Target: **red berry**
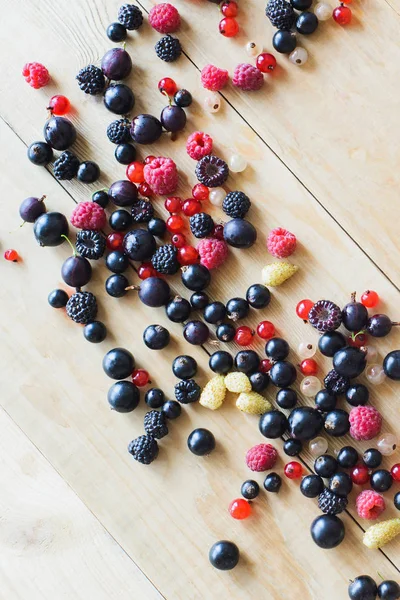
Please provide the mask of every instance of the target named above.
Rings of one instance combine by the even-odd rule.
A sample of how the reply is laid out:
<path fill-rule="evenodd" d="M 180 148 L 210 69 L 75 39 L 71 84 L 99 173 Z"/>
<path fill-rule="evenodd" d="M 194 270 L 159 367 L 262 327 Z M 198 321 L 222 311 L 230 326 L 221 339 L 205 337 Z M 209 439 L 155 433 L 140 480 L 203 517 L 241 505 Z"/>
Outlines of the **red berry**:
<path fill-rule="evenodd" d="M 264 373 L 268 373 L 272 367 L 273 366 L 273 362 L 268 359 L 263 359 L 262 361 L 261 359 L 259 366 L 259 370 Z"/>
<path fill-rule="evenodd" d="M 353 347 L 360 348 L 364 346 L 368 343 L 368 337 L 366 334 L 362 333 L 356 333 L 358 334 L 350 335 L 347 339 L 348 345 Z"/>
<path fill-rule="evenodd" d="M 186 237 L 181 233 L 176 233 L 172 236 L 171 241 L 171 242 L 176 248 L 180 248 L 183 247 L 186 243 Z"/>
<path fill-rule="evenodd" d="M 273 324 L 269 321 L 263 321 L 258 324 L 257 328 L 257 332 L 258 336 L 262 339 L 268 339 L 272 338 L 275 334 L 275 328 Z"/>
<path fill-rule="evenodd" d="M 304 299 L 297 304 L 296 309 L 296 314 L 302 319 L 306 321 L 308 320 L 308 316 L 310 309 L 314 306 L 314 302 L 308 299 Z"/>
<path fill-rule="evenodd" d="M 179 248 L 177 254 L 177 258 L 180 264 L 184 266 L 197 263 L 199 260 L 199 254 L 196 248 L 192 246 L 184 246 Z"/>
<path fill-rule="evenodd" d="M 238 6 L 236 2 L 232 0 L 227 0 L 220 5 L 220 9 L 222 13 L 225 17 L 235 17 L 237 14 L 238 10 Z"/>
<path fill-rule="evenodd" d="M 156 158 L 156 157 L 152 155 L 148 155 L 144 160 L 144 163 L 147 164 L 151 162 Z"/>
<path fill-rule="evenodd" d="M 169 96 L 173 96 L 176 92 L 178 88 L 174 80 L 168 77 L 166 77 L 161 79 L 158 83 L 158 88 L 160 92 L 165 94 Z"/>
<path fill-rule="evenodd" d="M 140 266 L 138 270 L 138 275 L 141 280 L 144 280 L 150 277 L 158 276 L 157 275 L 157 274 L 151 263 L 143 262 Z"/>
<path fill-rule="evenodd" d="M 398 463 L 394 465 L 393 466 L 391 469 L 391 474 L 393 478 L 396 482 L 399 482 L 400 480 L 400 463 Z"/>
<path fill-rule="evenodd" d="M 235 519 L 240 520 L 248 518 L 250 516 L 252 509 L 250 504 L 246 499 L 239 498 L 232 501 L 229 506 L 229 512 L 231 516 Z"/>
<path fill-rule="evenodd" d="M 222 19 L 219 24 L 219 29 L 220 33 L 226 37 L 232 37 L 236 36 L 239 30 L 239 26 L 238 23 L 235 18 L 229 17 L 225 17 L 227 18 Z"/>
<path fill-rule="evenodd" d="M 177 215 L 172 215 L 167 219 L 166 224 L 167 230 L 171 233 L 176 233 L 180 232 L 184 229 L 185 225 L 185 221 L 184 220 L 181 216 Z"/>
<path fill-rule="evenodd" d="M 185 201 L 183 205 L 183 211 L 186 216 L 192 216 L 202 211 L 202 206 L 200 202 L 199 201 L 192 198 L 189 199 L 185 200 Z"/>
<path fill-rule="evenodd" d="M 223 225 L 215 225 L 213 232 L 213 237 L 219 240 L 223 240 L 223 235 L 224 229 Z"/>
<path fill-rule="evenodd" d="M 202 201 L 206 201 L 209 197 L 209 188 L 203 184 L 200 183 L 195 185 L 192 189 L 192 197 L 197 200 Z"/>
<path fill-rule="evenodd" d="M 369 480 L 369 472 L 368 468 L 364 465 L 360 464 L 361 465 L 356 465 L 350 472 L 351 480 L 352 478 L 353 483 L 357 485 L 361 485 L 366 484 Z"/>
<path fill-rule="evenodd" d="M 290 461 L 292 462 L 287 463 L 284 468 L 284 473 L 287 478 L 292 479 L 297 479 L 301 477 L 303 472 L 303 468 L 301 464 L 299 462 L 295 461 Z"/>
<path fill-rule="evenodd" d="M 148 197 L 152 196 L 153 193 L 150 187 L 146 182 L 143 182 L 139 185 L 138 190 L 140 195 L 144 197 Z"/>
<path fill-rule="evenodd" d="M 181 212 L 182 208 L 182 202 L 181 198 L 177 197 L 169 197 L 165 200 L 164 205 L 166 209 L 169 213 L 176 213 Z"/>
<path fill-rule="evenodd" d="M 70 103 L 69 99 L 65 96 L 61 95 L 55 95 L 50 99 L 48 107 L 54 115 L 60 116 L 66 114 L 70 109 Z"/>
<path fill-rule="evenodd" d="M 362 294 L 361 298 L 361 302 L 365 307 L 369 308 L 373 308 L 377 305 L 379 301 L 379 297 L 377 293 L 376 292 L 371 290 L 367 290 Z"/>
<path fill-rule="evenodd" d="M 257 56 L 256 62 L 256 66 L 262 73 L 266 73 L 275 69 L 277 65 L 276 58 L 272 54 L 268 53 L 262 53 Z"/>
<path fill-rule="evenodd" d="M 136 184 L 140 184 L 144 182 L 144 164 L 138 161 L 136 161 L 129 164 L 126 169 L 126 175 L 129 181 Z"/>
<path fill-rule="evenodd" d="M 234 341 L 238 344 L 242 346 L 247 346 L 251 344 L 253 340 L 254 334 L 254 332 L 250 327 L 246 326 L 241 326 L 239 327 L 238 327 L 235 334 Z"/>
<path fill-rule="evenodd" d="M 300 368 L 301 373 L 306 376 L 311 376 L 316 374 L 318 370 L 318 366 L 315 360 L 311 358 L 302 361 L 299 366 Z"/>
<path fill-rule="evenodd" d="M 345 6 L 341 5 L 342 6 L 336 7 L 333 11 L 333 18 L 338 24 L 343 25 L 341 26 L 346 25 L 350 23 L 352 18 L 352 13 L 351 9 Z"/>
<path fill-rule="evenodd" d="M 137 369 L 133 371 L 132 376 L 132 382 L 138 387 L 142 387 L 148 384 L 150 381 L 149 373 L 145 370 L 141 369 Z"/>
<path fill-rule="evenodd" d="M 121 250 L 121 252 L 123 248 L 123 244 L 124 234 L 117 232 L 113 232 L 108 235 L 106 239 L 106 245 L 109 250 Z"/>
<path fill-rule="evenodd" d="M 7 261 L 18 262 L 19 255 L 18 255 L 17 251 L 13 249 L 9 249 L 4 252 L 4 257 Z"/>

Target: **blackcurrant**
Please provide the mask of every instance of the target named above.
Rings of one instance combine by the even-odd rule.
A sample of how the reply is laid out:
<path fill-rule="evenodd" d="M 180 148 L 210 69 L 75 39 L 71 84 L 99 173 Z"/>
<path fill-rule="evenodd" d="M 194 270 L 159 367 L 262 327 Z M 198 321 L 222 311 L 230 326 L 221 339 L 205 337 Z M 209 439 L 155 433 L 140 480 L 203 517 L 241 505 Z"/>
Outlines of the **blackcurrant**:
<path fill-rule="evenodd" d="M 198 291 L 200 292 L 195 292 L 191 295 L 190 302 L 194 310 L 201 310 L 205 308 L 209 303 L 209 299 L 208 295 L 204 292 L 202 291 Z"/>
<path fill-rule="evenodd" d="M 210 272 L 207 268 L 200 264 L 194 264 L 190 265 L 183 269 L 181 277 L 184 285 L 189 289 L 193 291 L 201 291 L 208 286 L 211 280 L 211 276 Z"/>
<path fill-rule="evenodd" d="M 323 334 L 319 339 L 318 343 L 318 347 L 321 353 L 325 356 L 329 357 L 333 357 L 336 352 L 347 345 L 346 339 L 340 332 L 336 331 L 328 331 Z"/>
<path fill-rule="evenodd" d="M 168 420 L 169 419 L 174 419 L 178 418 L 181 414 L 181 406 L 177 401 L 169 400 L 164 403 L 162 407 L 162 411 Z"/>
<path fill-rule="evenodd" d="M 325 514 L 318 517 L 314 520 L 311 526 L 311 535 L 314 542 L 320 547 L 324 549 L 331 549 L 339 545 L 343 541 L 345 534 L 345 528 L 343 523 L 337 516 Z"/>
<path fill-rule="evenodd" d="M 287 361 L 279 360 L 278 362 L 274 363 L 269 372 L 269 375 L 272 383 L 276 386 L 282 388 L 286 388 L 292 385 L 295 381 L 297 376 L 297 372 L 293 364 Z"/>
<path fill-rule="evenodd" d="M 257 371 L 260 361 L 258 354 L 254 351 L 250 350 L 244 350 L 238 352 L 235 357 L 235 365 L 236 369 L 247 374 Z"/>
<path fill-rule="evenodd" d="M 198 428 L 191 432 L 188 438 L 187 443 L 189 450 L 194 454 L 198 456 L 204 456 L 210 454 L 214 450 L 216 442 L 215 443 L 215 438 L 211 431 L 204 428 Z"/>
<path fill-rule="evenodd" d="M 381 453 L 378 449 L 374 448 L 370 448 L 365 451 L 363 455 L 363 461 L 366 466 L 373 469 L 378 467 L 381 465 L 382 461 L 383 458 Z"/>
<path fill-rule="evenodd" d="M 54 289 L 48 296 L 48 302 L 50 306 L 57 309 L 65 307 L 69 299 L 68 295 L 64 290 L 60 289 Z"/>
<path fill-rule="evenodd" d="M 300 440 L 310 440 L 316 437 L 321 430 L 323 425 L 323 419 L 320 412 L 310 407 L 302 406 L 293 409 L 288 418 L 289 428 L 292 436 Z"/>
<path fill-rule="evenodd" d="M 112 409 L 118 412 L 123 413 L 131 412 L 138 406 L 140 398 L 139 390 L 132 382 L 126 381 L 119 381 L 112 385 L 108 392 L 107 399 Z"/>
<path fill-rule="evenodd" d="M 293 438 L 289 438 L 291 439 L 286 440 L 283 445 L 283 449 L 286 455 L 291 456 L 291 457 L 299 455 L 302 449 L 302 443 L 300 440 Z"/>
<path fill-rule="evenodd" d="M 272 338 L 266 343 L 265 350 L 267 357 L 275 361 L 283 360 L 288 356 L 289 352 L 289 346 L 285 339 L 279 338 Z"/>
<path fill-rule="evenodd" d="M 113 297 L 119 298 L 125 296 L 127 292 L 126 288 L 130 285 L 127 279 L 123 274 L 114 274 L 107 278 L 105 283 L 105 287 L 107 294 Z"/>
<path fill-rule="evenodd" d="M 280 411 L 276 410 L 272 410 L 260 416 L 259 429 L 262 434 L 266 437 L 270 439 L 275 439 L 281 437 L 285 432 L 288 428 L 288 421 L 284 413 Z"/>
<path fill-rule="evenodd" d="M 349 347 L 338 350 L 333 357 L 333 366 L 336 372 L 343 377 L 354 378 L 360 375 L 364 370 L 366 366 L 366 352 L 360 349 L 353 347 Z"/>
<path fill-rule="evenodd" d="M 143 337 L 144 342 L 147 347 L 153 350 L 160 350 L 164 348 L 169 344 L 170 340 L 170 335 L 167 329 L 160 325 L 154 324 L 156 325 L 150 325 L 144 330 Z"/>
<path fill-rule="evenodd" d="M 197 371 L 197 364 L 196 360 L 192 357 L 187 355 L 180 355 L 174 359 L 172 366 L 172 370 L 175 376 L 181 379 L 185 380 L 190 379 L 196 375 Z"/>
<path fill-rule="evenodd" d="M 348 595 L 351 600 L 375 600 L 377 593 L 377 586 L 374 580 L 370 576 L 362 575 L 355 578 L 354 581 L 351 581 L 348 588 Z"/>
<path fill-rule="evenodd" d="M 378 492 L 384 492 L 390 489 L 393 483 L 393 478 L 390 472 L 384 469 L 380 469 L 373 472 L 370 477 L 370 484 L 373 489 Z"/>
<path fill-rule="evenodd" d="M 364 405 L 368 403 L 369 397 L 369 392 L 367 387 L 364 384 L 357 383 L 353 384 L 346 390 L 345 395 L 347 401 L 350 405 L 355 406 Z"/>
<path fill-rule="evenodd" d="M 223 350 L 219 350 L 212 354 L 209 360 L 209 366 L 212 371 L 216 373 L 221 375 L 226 374 L 232 369 L 233 363 L 233 358 L 231 354 Z"/>
<path fill-rule="evenodd" d="M 298 399 L 296 391 L 292 389 L 288 388 L 283 388 L 278 391 L 276 398 L 276 402 L 280 408 L 289 409 L 293 408 L 296 404 Z"/>
<path fill-rule="evenodd" d="M 226 313 L 229 318 L 235 321 L 240 319 L 244 319 L 248 315 L 249 311 L 249 304 L 246 299 L 236 297 L 229 300 L 226 305 Z"/>
<path fill-rule="evenodd" d="M 123 348 L 114 348 L 105 355 L 103 359 L 103 370 L 110 378 L 120 380 L 127 378 L 131 375 L 135 367 L 135 361 L 133 355 L 127 350 Z"/>
<path fill-rule="evenodd" d="M 315 402 L 316 406 L 319 410 L 323 412 L 327 412 L 335 409 L 337 402 L 337 398 L 335 394 L 330 391 L 326 389 L 322 389 L 316 394 L 315 398 Z"/>
<path fill-rule="evenodd" d="M 271 294 L 268 288 L 261 284 L 252 284 L 248 289 L 246 293 L 246 299 L 250 306 L 256 309 L 261 309 L 266 307 L 270 302 L 271 298 Z"/>
<path fill-rule="evenodd" d="M 309 498 L 315 498 L 323 491 L 324 487 L 324 483 L 321 477 L 317 475 L 311 474 L 312 475 L 305 476 L 302 480 L 300 486 L 300 490 L 303 495 Z"/>
<path fill-rule="evenodd" d="M 129 165 L 130 163 L 135 161 L 136 157 L 136 151 L 135 147 L 131 144 L 127 143 L 123 143 L 116 146 L 115 150 L 114 155 L 117 161 L 121 164 L 125 165 Z"/>
<path fill-rule="evenodd" d="M 162 238 L 166 232 L 166 223 L 163 219 L 155 217 L 149 220 L 147 224 L 148 231 L 154 236 L 160 238 Z"/>
<path fill-rule="evenodd" d="M 164 393 L 161 389 L 157 388 L 151 388 L 146 392 L 145 397 L 145 401 L 147 405 L 151 408 L 156 409 L 162 407 L 165 401 L 165 397 Z"/>
<path fill-rule="evenodd" d="M 191 307 L 190 303 L 186 299 L 179 296 L 175 296 L 172 300 L 170 300 L 166 306 L 166 313 L 169 319 L 173 322 L 178 323 L 182 323 L 188 319 L 190 315 L 191 311 Z"/>
<path fill-rule="evenodd" d="M 107 334 L 107 328 L 102 322 L 98 321 L 93 321 L 85 325 L 83 332 L 86 340 L 92 343 L 101 343 L 106 338 Z"/>
<path fill-rule="evenodd" d="M 124 231 L 128 229 L 132 224 L 132 217 L 130 213 L 126 210 L 123 209 L 119 209 L 112 212 L 109 218 L 109 224 L 111 228 L 115 231 Z"/>
<path fill-rule="evenodd" d="M 206 324 L 201 321 L 194 320 L 186 323 L 183 332 L 184 337 L 187 342 L 193 345 L 202 345 L 208 340 L 209 336 L 209 329 Z"/>
<path fill-rule="evenodd" d="M 327 433 L 335 437 L 340 437 L 344 435 L 349 431 L 350 427 L 349 418 L 349 414 L 345 411 L 341 409 L 335 409 L 330 411 L 325 415 L 324 424 L 324 428 Z"/>
<path fill-rule="evenodd" d="M 107 255 L 106 260 L 106 265 L 109 270 L 114 273 L 122 273 L 128 269 L 129 265 L 129 260 L 127 256 L 123 252 L 116 250 L 114 250 Z"/>
<path fill-rule="evenodd" d="M 211 324 L 216 324 L 220 322 L 225 318 L 226 314 L 226 310 L 225 305 L 221 302 L 216 301 L 209 304 L 204 308 L 203 316 L 206 321 Z"/>
<path fill-rule="evenodd" d="M 330 478 L 328 488 L 333 492 L 340 496 L 347 496 L 351 492 L 353 485 L 352 479 L 348 473 L 342 472 L 337 472 Z"/>
<path fill-rule="evenodd" d="M 261 371 L 257 371 L 250 374 L 249 378 L 252 388 L 252 390 L 258 393 L 262 393 L 267 387 L 269 383 L 270 379 L 267 373 L 259 372 Z"/>
<path fill-rule="evenodd" d="M 259 494 L 260 488 L 259 489 L 259 484 L 254 480 L 247 480 L 242 484 L 241 489 L 241 493 L 244 498 L 248 500 L 252 500 L 256 498 Z"/>
<path fill-rule="evenodd" d="M 340 466 L 341 467 L 347 469 L 353 468 L 358 462 L 359 457 L 357 451 L 354 447 L 350 446 L 344 446 L 339 452 L 337 456 L 337 460 Z"/>
<path fill-rule="evenodd" d="M 277 473 L 273 472 L 267 475 L 265 479 L 263 484 L 266 491 L 273 493 L 278 493 L 281 487 L 282 483 L 282 478 Z"/>
<path fill-rule="evenodd" d="M 236 329 L 232 324 L 228 323 L 222 323 L 217 327 L 216 332 L 216 336 L 220 341 L 225 342 L 230 342 L 234 339 L 236 331 Z"/>
<path fill-rule="evenodd" d="M 335 457 L 330 455 L 326 454 L 317 458 L 314 463 L 314 469 L 316 473 L 320 476 L 324 478 L 329 478 L 333 476 L 337 472 L 338 468 L 338 462 Z"/>

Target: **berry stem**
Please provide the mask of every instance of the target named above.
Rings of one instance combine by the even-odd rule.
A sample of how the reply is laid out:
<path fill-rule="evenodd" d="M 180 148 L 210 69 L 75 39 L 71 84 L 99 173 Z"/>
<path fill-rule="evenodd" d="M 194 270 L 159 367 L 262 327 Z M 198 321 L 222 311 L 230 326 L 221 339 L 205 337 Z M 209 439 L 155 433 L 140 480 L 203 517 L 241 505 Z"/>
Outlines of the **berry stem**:
<path fill-rule="evenodd" d="M 73 256 L 75 257 L 77 256 L 77 252 L 73 245 L 69 239 L 66 235 L 62 234 L 61 237 L 65 239 L 68 243 L 70 246 L 72 250 Z"/>
<path fill-rule="evenodd" d="M 351 302 L 356 302 L 356 292 L 353 292 L 351 295 Z"/>
<path fill-rule="evenodd" d="M 135 290 L 133 291 L 138 291 L 140 290 L 140 286 L 135 285 L 132 285 L 127 287 L 126 286 L 125 291 Z"/>

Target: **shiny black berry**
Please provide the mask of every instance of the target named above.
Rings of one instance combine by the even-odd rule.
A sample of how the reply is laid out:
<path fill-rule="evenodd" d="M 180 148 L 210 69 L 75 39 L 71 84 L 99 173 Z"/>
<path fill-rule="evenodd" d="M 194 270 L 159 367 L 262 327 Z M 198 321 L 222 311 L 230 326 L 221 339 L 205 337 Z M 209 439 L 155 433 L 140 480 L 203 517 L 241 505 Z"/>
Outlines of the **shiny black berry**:
<path fill-rule="evenodd" d="M 347 345 L 346 339 L 340 332 L 336 331 L 327 331 L 320 337 L 318 343 L 318 347 L 321 353 L 325 356 L 329 357 L 333 357 L 336 352 Z"/>
<path fill-rule="evenodd" d="M 111 23 L 107 28 L 106 33 L 107 37 L 112 41 L 116 43 L 126 40 L 127 32 L 126 28 L 121 24 L 116 22 L 115 23 Z"/>
<path fill-rule="evenodd" d="M 165 235 L 166 231 L 166 222 L 162 219 L 161 218 L 153 217 L 147 222 L 147 226 L 148 230 L 152 235 L 156 237 L 161 238 Z"/>
<path fill-rule="evenodd" d="M 271 294 L 268 288 L 261 284 L 252 284 L 248 289 L 246 293 L 246 299 L 250 306 L 256 309 L 261 309 L 266 307 L 270 302 L 271 298 Z"/>
<path fill-rule="evenodd" d="M 383 458 L 381 453 L 378 449 L 374 448 L 370 448 L 365 451 L 363 455 L 363 461 L 365 465 L 369 468 L 374 469 L 380 466 Z"/>
<path fill-rule="evenodd" d="M 357 450 L 351 446 L 344 446 L 339 452 L 337 456 L 337 460 L 340 466 L 341 467 L 347 469 L 353 468 L 358 462 L 359 458 Z"/>
<path fill-rule="evenodd" d="M 181 414 L 181 406 L 177 401 L 171 400 L 169 400 L 164 403 L 162 407 L 162 411 L 167 419 L 173 420 L 174 419 L 178 418 Z"/>
<path fill-rule="evenodd" d="M 106 208 L 109 202 L 109 197 L 107 191 L 103 190 L 95 191 L 92 195 L 92 201 L 94 202 L 103 208 Z"/>
<path fill-rule="evenodd" d="M 143 337 L 144 342 L 147 347 L 153 350 L 160 350 L 164 348 L 169 344 L 170 340 L 170 335 L 168 330 L 164 327 L 160 325 L 150 325 L 144 330 Z"/>
<path fill-rule="evenodd" d="M 377 314 L 369 318 L 366 327 L 368 334 L 374 337 L 384 337 L 389 334 L 393 326 L 398 324 L 393 322 L 387 315 L 381 314 Z"/>
<path fill-rule="evenodd" d="M 400 510 L 400 492 L 397 492 L 394 497 L 394 505 L 397 510 Z"/>
<path fill-rule="evenodd" d="M 200 292 L 195 292 L 191 295 L 190 300 L 191 306 L 196 310 L 203 310 L 209 303 L 209 299 L 208 295 L 204 292 L 202 291 L 198 291 Z"/>
<path fill-rule="evenodd" d="M 351 492 L 353 485 L 352 479 L 348 473 L 342 472 L 337 472 L 330 478 L 328 486 L 331 491 L 336 494 L 340 496 L 347 496 Z"/>
<path fill-rule="evenodd" d="M 119 209 L 112 212 L 109 218 L 109 224 L 112 229 L 119 232 L 126 231 L 132 224 L 132 218 L 131 213 L 124 209 Z"/>
<path fill-rule="evenodd" d="M 236 567 L 239 561 L 240 554 L 239 553 L 239 548 L 232 542 L 223 540 L 215 543 L 211 548 L 209 552 L 209 560 L 213 567 L 220 570 L 230 570 Z"/>
<path fill-rule="evenodd" d="M 106 338 L 107 334 L 107 328 L 102 322 L 98 321 L 93 321 L 85 325 L 83 332 L 86 340 L 92 343 L 101 343 Z"/>
<path fill-rule="evenodd" d="M 269 383 L 270 379 L 267 373 L 259 372 L 261 371 L 257 371 L 250 374 L 249 378 L 252 388 L 252 390 L 258 393 L 262 393 L 267 387 Z"/>
<path fill-rule="evenodd" d="M 256 242 L 257 236 L 257 232 L 254 226 L 248 221 L 244 219 L 237 218 L 229 221 L 225 224 L 223 233 L 225 242 L 231 246 L 237 248 L 250 248 Z"/>
<path fill-rule="evenodd" d="M 220 322 L 225 318 L 226 314 L 226 310 L 225 305 L 221 302 L 217 301 L 209 304 L 204 308 L 203 316 L 206 321 L 211 324 L 216 324 Z"/>
<path fill-rule="evenodd" d="M 400 599 L 400 585 L 396 581 L 392 580 L 385 580 L 379 585 L 378 590 L 378 598 L 381 600 L 396 600 Z"/>
<path fill-rule="evenodd" d="M 236 297 L 229 300 L 226 305 L 226 313 L 228 318 L 234 321 L 246 318 L 249 312 L 249 304 L 246 299 Z"/>
<path fill-rule="evenodd" d="M 233 363 L 233 358 L 231 354 L 222 350 L 214 352 L 211 356 L 209 360 L 209 366 L 212 371 L 218 374 L 223 375 L 228 373 L 232 369 Z"/>
<path fill-rule="evenodd" d="M 196 375 L 197 371 L 197 364 L 196 360 L 192 357 L 187 355 L 180 355 L 174 359 L 172 366 L 172 370 L 175 376 L 181 379 L 185 380 L 190 379 Z"/>
<path fill-rule="evenodd" d="M 279 30 L 274 34 L 272 43 L 275 50 L 280 53 L 289 54 L 296 48 L 297 43 L 296 39 L 296 35 L 286 31 Z"/>
<path fill-rule="evenodd" d="M 161 389 L 157 388 L 151 388 L 146 392 L 145 397 L 145 401 L 147 405 L 151 408 L 156 409 L 162 407 L 165 401 L 165 397 L 164 393 Z"/>
<path fill-rule="evenodd" d="M 369 390 L 364 384 L 356 383 L 350 386 L 346 391 L 345 396 L 347 401 L 350 405 L 355 406 L 364 405 L 368 403 L 369 397 Z"/>
<path fill-rule="evenodd" d="M 324 483 L 321 477 L 317 475 L 311 474 L 312 475 L 305 476 L 302 480 L 300 486 L 300 490 L 303 495 L 309 498 L 315 498 L 323 491 L 324 487 Z"/>
<path fill-rule="evenodd" d="M 54 289 L 48 296 L 48 301 L 49 305 L 56 309 L 63 308 L 65 307 L 69 299 L 68 295 L 64 290 L 60 289 Z"/>
<path fill-rule="evenodd" d="M 190 92 L 188 90 L 184 89 L 180 89 L 175 93 L 174 97 L 174 101 L 177 106 L 184 108 L 190 106 L 192 103 L 192 96 Z"/>
<path fill-rule="evenodd" d="M 352 296 L 352 301 L 345 306 L 342 311 L 342 322 L 346 329 L 353 332 L 358 332 L 364 329 L 367 323 L 368 317 L 368 312 L 366 307 L 361 303 L 355 301 L 355 293 Z"/>
<path fill-rule="evenodd" d="M 271 360 L 277 361 L 284 360 L 288 356 L 289 352 L 289 346 L 285 339 L 274 337 L 267 342 L 265 348 L 265 352 L 268 358 L 273 359 Z"/>
<path fill-rule="evenodd" d="M 129 282 L 126 277 L 122 274 L 114 274 L 107 278 L 105 283 L 105 287 L 107 294 L 113 297 L 119 298 L 125 296 L 127 292 L 126 288 L 129 286 Z"/>
<path fill-rule="evenodd" d="M 188 319 L 190 315 L 191 311 L 191 307 L 190 302 L 180 296 L 176 296 L 171 300 L 170 300 L 166 306 L 166 313 L 169 319 L 173 322 L 178 323 L 182 323 Z"/>
<path fill-rule="evenodd" d="M 225 342 L 230 342 L 234 339 L 236 331 L 236 329 L 232 324 L 228 323 L 222 323 L 217 327 L 216 332 L 216 336 L 220 341 Z"/>
<path fill-rule="evenodd" d="M 324 478 L 329 478 L 333 476 L 337 472 L 338 468 L 338 462 L 335 457 L 330 455 L 326 454 L 317 458 L 314 463 L 314 469 L 316 473 L 320 476 Z"/>
<path fill-rule="evenodd" d="M 198 428 L 191 432 L 188 438 L 187 443 L 189 450 L 194 454 L 198 456 L 204 456 L 210 454 L 214 450 L 216 442 L 215 443 L 215 438 L 211 431 L 204 428 Z"/>
<path fill-rule="evenodd" d="M 327 412 L 335 409 L 337 402 L 337 398 L 335 394 L 330 391 L 326 389 L 322 389 L 316 394 L 315 399 L 316 408 L 317 408 L 322 412 Z"/>
<path fill-rule="evenodd" d="M 135 367 L 135 361 L 133 355 L 127 350 L 123 348 L 114 348 L 105 355 L 103 361 L 103 370 L 110 378 L 120 380 L 127 378 L 131 375 Z"/>
<path fill-rule="evenodd" d="M 390 379 L 395 380 L 400 380 L 400 350 L 395 350 L 386 355 L 383 364 L 383 368 L 385 373 Z"/>
<path fill-rule="evenodd" d="M 324 424 L 324 428 L 327 433 L 335 437 L 340 437 L 344 435 L 349 431 L 350 427 L 349 418 L 349 414 L 345 411 L 341 409 L 335 409 L 325 414 Z"/>
<path fill-rule="evenodd" d="M 258 354 L 254 351 L 250 350 L 244 350 L 238 352 L 235 357 L 235 365 L 236 369 L 247 374 L 257 371 L 260 361 Z"/>
<path fill-rule="evenodd" d="M 122 143 L 117 146 L 115 150 L 114 155 L 118 163 L 125 165 L 127 165 L 135 161 L 136 157 L 136 150 L 132 144 L 128 143 Z"/>
<path fill-rule="evenodd" d="M 119 381 L 112 385 L 108 392 L 107 398 L 111 408 L 116 411 L 121 413 L 125 413 L 133 411 L 138 406 L 140 398 L 140 393 L 138 388 L 130 381 Z"/>
<path fill-rule="evenodd" d="M 350 583 L 348 589 L 348 593 L 350 600 L 375 600 L 377 593 L 377 586 L 374 580 L 370 576 L 362 575 L 357 577 L 352 581 Z"/>
<path fill-rule="evenodd" d="M 184 337 L 187 342 L 193 345 L 202 345 L 208 340 L 209 336 L 209 329 L 206 324 L 201 321 L 195 320 L 187 322 L 185 326 L 183 332 Z"/>
<path fill-rule="evenodd" d="M 393 478 L 390 472 L 384 469 L 380 469 L 373 472 L 370 477 L 370 484 L 373 489 L 378 492 L 384 492 L 390 489 L 393 483 Z"/>
<path fill-rule="evenodd" d="M 124 84 L 118 83 L 119 84 L 110 85 L 106 90 L 103 97 L 105 107 L 112 112 L 119 115 L 125 115 L 131 111 L 135 103 L 135 98 L 131 89 Z"/>
<path fill-rule="evenodd" d="M 304 35 L 309 35 L 313 33 L 317 29 L 318 25 L 318 20 L 317 16 L 313 13 L 308 11 L 303 11 L 299 16 L 296 21 L 295 25 L 298 32 Z"/>
<path fill-rule="evenodd" d="M 114 273 L 121 273 L 125 272 L 128 268 L 130 263 L 128 258 L 122 251 L 114 250 L 107 255 L 106 260 L 106 265 L 109 270 Z"/>
<path fill-rule="evenodd" d="M 295 382 L 297 375 L 296 369 L 293 364 L 287 361 L 281 360 L 275 363 L 274 363 L 269 372 L 269 375 L 272 383 L 276 386 L 282 388 L 286 388 L 290 386 Z"/>
<path fill-rule="evenodd" d="M 259 489 L 259 484 L 254 480 L 247 480 L 242 484 L 241 489 L 241 494 L 244 498 L 248 500 L 252 500 L 256 498 L 259 494 L 260 488 Z"/>
<path fill-rule="evenodd" d="M 286 440 L 283 445 L 283 449 L 286 455 L 291 456 L 291 457 L 299 455 L 302 450 L 302 442 L 297 439 L 291 438 L 287 440 Z"/>
<path fill-rule="evenodd" d="M 27 151 L 28 159 L 34 164 L 38 166 L 44 166 L 48 164 L 53 158 L 53 151 L 51 145 L 48 143 L 39 141 L 33 143 L 29 146 Z"/>
<path fill-rule="evenodd" d="M 284 413 L 277 410 L 273 410 L 261 415 L 259 423 L 259 429 L 262 434 L 267 438 L 271 439 L 275 439 L 281 437 L 285 432 L 288 428 L 288 421 Z"/>
<path fill-rule="evenodd" d="M 263 485 L 266 491 L 273 493 L 278 493 L 281 487 L 282 483 L 282 478 L 277 473 L 273 472 L 268 474 L 264 480 Z"/>
<path fill-rule="evenodd" d="M 194 291 L 201 291 L 208 286 L 211 280 L 211 275 L 209 270 L 204 266 L 200 264 L 194 264 L 183 268 L 181 277 L 183 283 L 189 290 Z"/>
<path fill-rule="evenodd" d="M 333 366 L 336 372 L 340 375 L 351 379 L 361 375 L 366 366 L 366 353 L 361 349 L 353 347 L 348 347 L 337 351 L 333 358 Z"/>
<path fill-rule="evenodd" d="M 294 408 L 296 404 L 298 399 L 296 391 L 292 389 L 288 388 L 283 388 L 278 391 L 276 398 L 276 402 L 280 408 L 287 409 Z"/>
<path fill-rule="evenodd" d="M 316 518 L 311 525 L 311 535 L 314 542 L 320 547 L 324 549 L 331 549 L 336 547 L 343 541 L 345 534 L 345 528 L 343 523 L 336 515 L 323 515 Z"/>
<path fill-rule="evenodd" d="M 291 434 L 294 437 L 301 440 L 310 440 L 316 437 L 321 430 L 323 425 L 323 418 L 320 412 L 308 406 L 302 406 L 293 409 L 288 417 L 288 421 Z"/>

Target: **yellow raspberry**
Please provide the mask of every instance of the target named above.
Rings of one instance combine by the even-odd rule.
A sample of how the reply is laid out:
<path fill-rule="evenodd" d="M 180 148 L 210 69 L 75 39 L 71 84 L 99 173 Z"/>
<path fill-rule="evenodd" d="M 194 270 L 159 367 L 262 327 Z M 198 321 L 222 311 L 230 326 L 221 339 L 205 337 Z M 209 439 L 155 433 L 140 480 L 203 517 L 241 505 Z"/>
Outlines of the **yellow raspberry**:
<path fill-rule="evenodd" d="M 236 406 L 243 412 L 250 414 L 256 415 L 260 415 L 271 410 L 272 406 L 266 398 L 255 392 L 251 391 L 252 392 L 242 392 L 238 397 L 236 402 Z"/>
<path fill-rule="evenodd" d="M 239 393 L 244 392 L 250 392 L 252 388 L 251 383 L 249 379 L 245 373 L 239 372 L 231 372 L 225 376 L 225 384 L 227 389 L 231 392 Z"/>
<path fill-rule="evenodd" d="M 297 272 L 298 267 L 294 265 L 284 261 L 275 262 L 265 266 L 262 270 L 262 282 L 267 286 L 275 287 L 280 285 L 289 278 Z"/>
<path fill-rule="evenodd" d="M 217 375 L 209 380 L 203 389 L 200 398 L 199 403 L 204 407 L 214 410 L 218 409 L 223 403 L 225 399 L 226 393 L 226 388 L 223 375 Z"/>
<path fill-rule="evenodd" d="M 394 519 L 387 520 L 371 526 L 364 532 L 363 541 L 364 545 L 371 549 L 376 549 L 381 547 L 393 539 L 400 534 L 400 518 L 392 518 Z"/>

